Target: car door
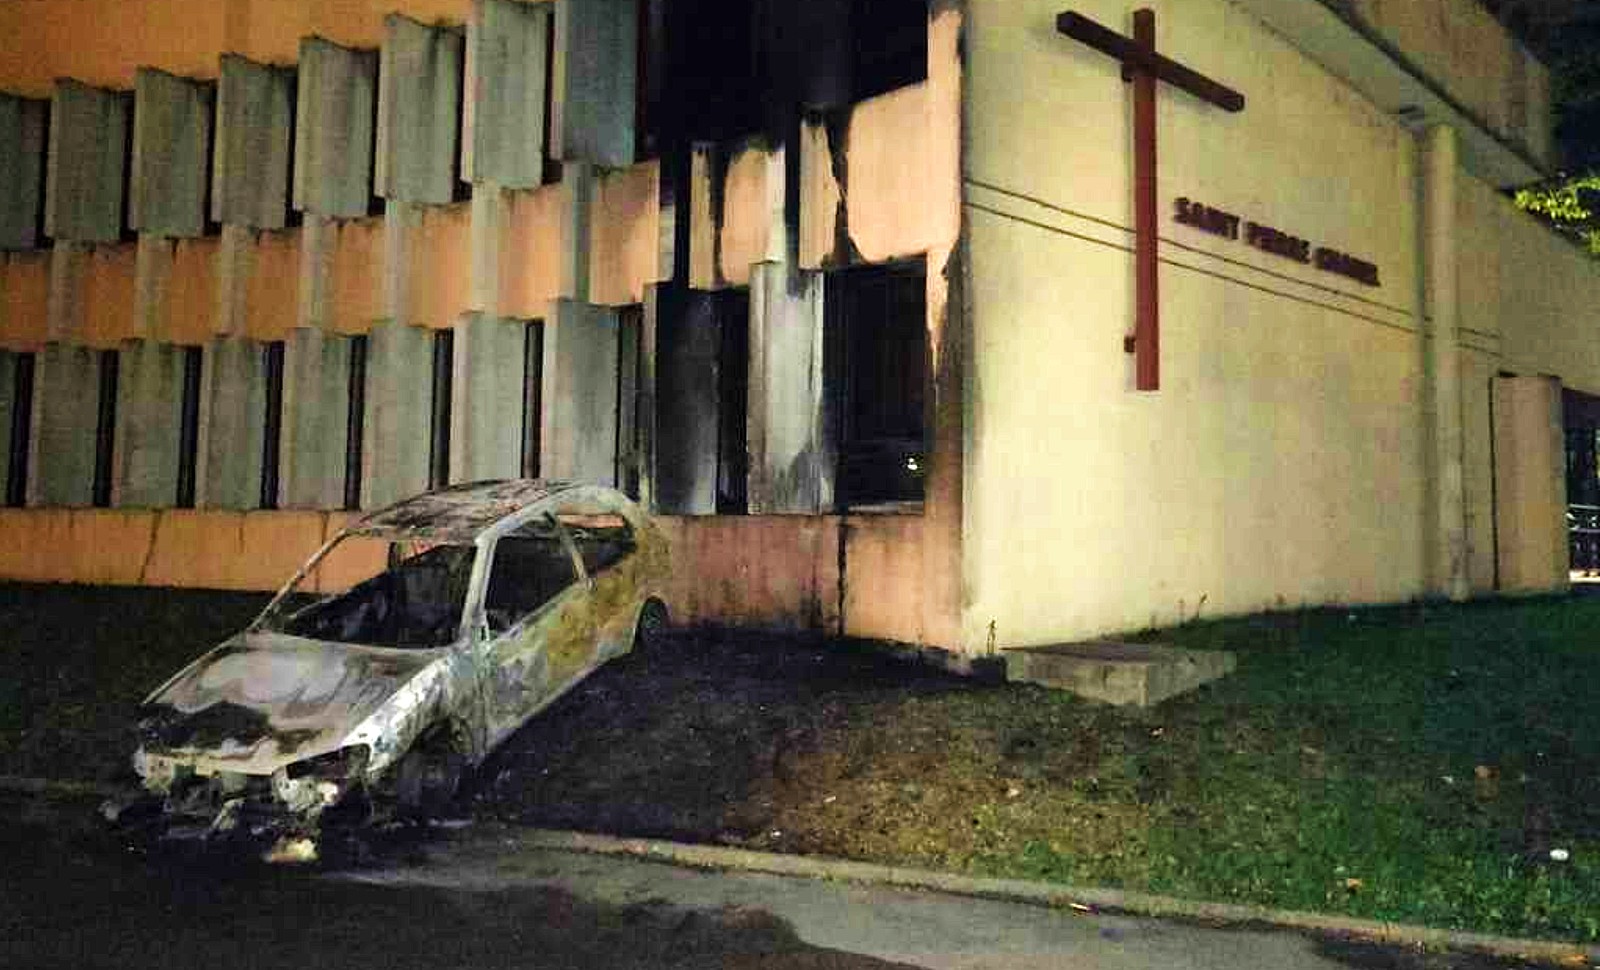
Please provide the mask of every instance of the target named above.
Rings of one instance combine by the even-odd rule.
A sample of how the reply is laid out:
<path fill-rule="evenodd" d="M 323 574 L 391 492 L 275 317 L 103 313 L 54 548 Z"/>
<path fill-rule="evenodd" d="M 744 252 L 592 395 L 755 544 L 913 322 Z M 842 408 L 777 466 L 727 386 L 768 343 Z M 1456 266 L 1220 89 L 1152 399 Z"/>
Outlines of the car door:
<path fill-rule="evenodd" d="M 636 554 L 636 539 L 632 527 L 625 517 L 615 512 L 558 513 L 556 517 L 572 538 L 589 584 L 590 609 L 595 629 L 592 662 L 600 662 L 625 651 L 631 643 L 633 623 L 642 599 Z"/>
<path fill-rule="evenodd" d="M 478 649 L 488 745 L 492 747 L 552 700 L 572 677 L 572 656 L 593 639 L 593 625 L 587 608 L 588 588 L 572 540 L 552 517 L 545 516 L 497 539 L 492 550 L 484 596 L 485 639 Z"/>

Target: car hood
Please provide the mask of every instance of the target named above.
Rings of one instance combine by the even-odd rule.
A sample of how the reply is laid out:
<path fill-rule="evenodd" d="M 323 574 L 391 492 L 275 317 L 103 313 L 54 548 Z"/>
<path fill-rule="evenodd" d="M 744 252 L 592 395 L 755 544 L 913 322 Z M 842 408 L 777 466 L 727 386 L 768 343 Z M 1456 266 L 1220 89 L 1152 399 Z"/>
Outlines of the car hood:
<path fill-rule="evenodd" d="M 248 632 L 231 639 L 189 666 L 147 700 L 142 732 L 145 752 L 177 756 L 223 770 L 263 775 L 292 762 L 338 749 L 355 729 L 403 687 L 432 666 L 446 663 L 439 651 L 406 651 L 328 643 L 273 633 Z"/>

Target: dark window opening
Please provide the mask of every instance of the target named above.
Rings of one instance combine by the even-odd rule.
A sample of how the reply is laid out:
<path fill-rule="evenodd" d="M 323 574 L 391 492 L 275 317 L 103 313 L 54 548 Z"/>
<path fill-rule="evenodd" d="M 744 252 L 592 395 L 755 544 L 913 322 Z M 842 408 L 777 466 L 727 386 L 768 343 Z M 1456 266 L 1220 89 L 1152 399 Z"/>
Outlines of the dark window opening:
<path fill-rule="evenodd" d="M 639 415 L 640 401 L 640 373 L 643 321 L 643 306 L 633 305 L 619 310 L 616 409 L 615 483 L 618 489 L 632 499 L 639 500 L 643 453 Z"/>
<path fill-rule="evenodd" d="M 484 596 L 485 614 L 490 630 L 499 633 L 510 629 L 576 582 L 577 572 L 567 546 L 552 522 L 547 519 L 522 526 L 516 532 L 497 541 Z"/>
<path fill-rule="evenodd" d="M 346 509 L 355 510 L 361 506 L 363 447 L 368 339 L 366 334 L 350 337 L 347 378 L 347 416 L 343 505 Z"/>
<path fill-rule="evenodd" d="M 259 507 L 265 509 L 275 509 L 279 506 L 280 462 L 283 409 L 284 359 L 285 346 L 282 340 L 266 343 L 263 352 L 265 390 Z"/>
<path fill-rule="evenodd" d="M 109 507 L 112 503 L 114 460 L 114 448 L 118 387 L 119 353 L 115 350 L 103 350 L 99 355 L 98 406 L 95 454 L 91 502 L 96 507 Z"/>
<path fill-rule="evenodd" d="M 925 311 L 925 267 L 921 260 L 914 263 L 853 268 L 828 275 L 826 286 L 829 385 L 832 389 L 839 459 L 836 482 L 837 502 L 841 508 L 900 507 L 923 500 L 927 458 L 925 405 L 928 364 Z"/>
<path fill-rule="evenodd" d="M 524 367 L 521 439 L 520 474 L 527 478 L 538 478 L 540 473 L 541 453 L 543 326 L 542 321 L 530 321 L 525 324 Z"/>
<path fill-rule="evenodd" d="M 181 347 L 183 372 L 180 408 L 179 446 L 175 507 L 192 508 L 196 503 L 196 488 L 203 347 Z"/>
<path fill-rule="evenodd" d="M 626 520 L 619 515 L 608 513 L 597 515 L 562 514 L 557 517 L 572 539 L 588 576 L 593 577 L 611 568 L 627 557 L 635 548 L 634 536 Z"/>
<path fill-rule="evenodd" d="M 718 454 L 716 508 L 717 514 L 743 514 L 747 512 L 748 449 L 747 430 L 749 350 L 749 294 L 747 289 L 721 291 L 718 302 L 719 344 L 717 359 L 718 406 Z"/>
<path fill-rule="evenodd" d="M 36 359 L 34 353 L 22 353 L 15 356 L 13 375 L 11 420 L 6 505 L 19 507 L 26 504 L 31 428 L 35 363 Z"/>
<path fill-rule="evenodd" d="M 1563 397 L 1566 455 L 1567 522 L 1569 537 L 1570 568 L 1589 576 L 1600 575 L 1600 398 L 1564 388 Z"/>
<path fill-rule="evenodd" d="M 451 408 L 453 392 L 453 330 L 442 329 L 434 332 L 432 367 L 432 388 L 428 488 L 433 489 L 443 488 L 450 480 Z"/>
<path fill-rule="evenodd" d="M 852 6 L 850 35 L 852 39 L 852 95 L 857 101 L 925 80 L 927 76 L 928 10 L 926 0 L 856 0 Z"/>

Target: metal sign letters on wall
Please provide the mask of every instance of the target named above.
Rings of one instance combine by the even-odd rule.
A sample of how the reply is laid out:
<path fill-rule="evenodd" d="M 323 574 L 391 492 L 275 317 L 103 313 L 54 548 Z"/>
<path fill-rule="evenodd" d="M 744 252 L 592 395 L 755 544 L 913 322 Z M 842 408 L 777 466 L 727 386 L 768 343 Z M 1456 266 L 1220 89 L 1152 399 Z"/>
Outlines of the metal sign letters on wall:
<path fill-rule="evenodd" d="M 1307 240 L 1254 221 L 1244 221 L 1237 215 L 1185 198 L 1178 198 L 1175 203 L 1175 221 L 1224 238 L 1243 241 L 1260 250 L 1376 287 L 1382 286 L 1378 267 L 1372 263 L 1328 246 L 1313 246 Z"/>

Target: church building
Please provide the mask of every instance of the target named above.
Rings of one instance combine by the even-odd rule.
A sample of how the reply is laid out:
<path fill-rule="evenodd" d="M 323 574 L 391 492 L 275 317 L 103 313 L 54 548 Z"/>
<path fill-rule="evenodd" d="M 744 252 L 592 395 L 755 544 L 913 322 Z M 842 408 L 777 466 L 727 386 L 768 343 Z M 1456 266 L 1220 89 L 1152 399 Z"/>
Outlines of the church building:
<path fill-rule="evenodd" d="M 433 486 L 522 475 L 615 484 L 660 516 L 673 545 L 675 621 L 811 630 L 921 647 L 955 668 L 997 651 L 1260 610 L 1563 590 L 1600 543 L 1600 266 L 1512 205 L 1505 191 L 1555 174 L 1548 70 L 1476 0 L 29 0 L 0 7 L 0 579 L 272 589 L 352 516 Z"/>

